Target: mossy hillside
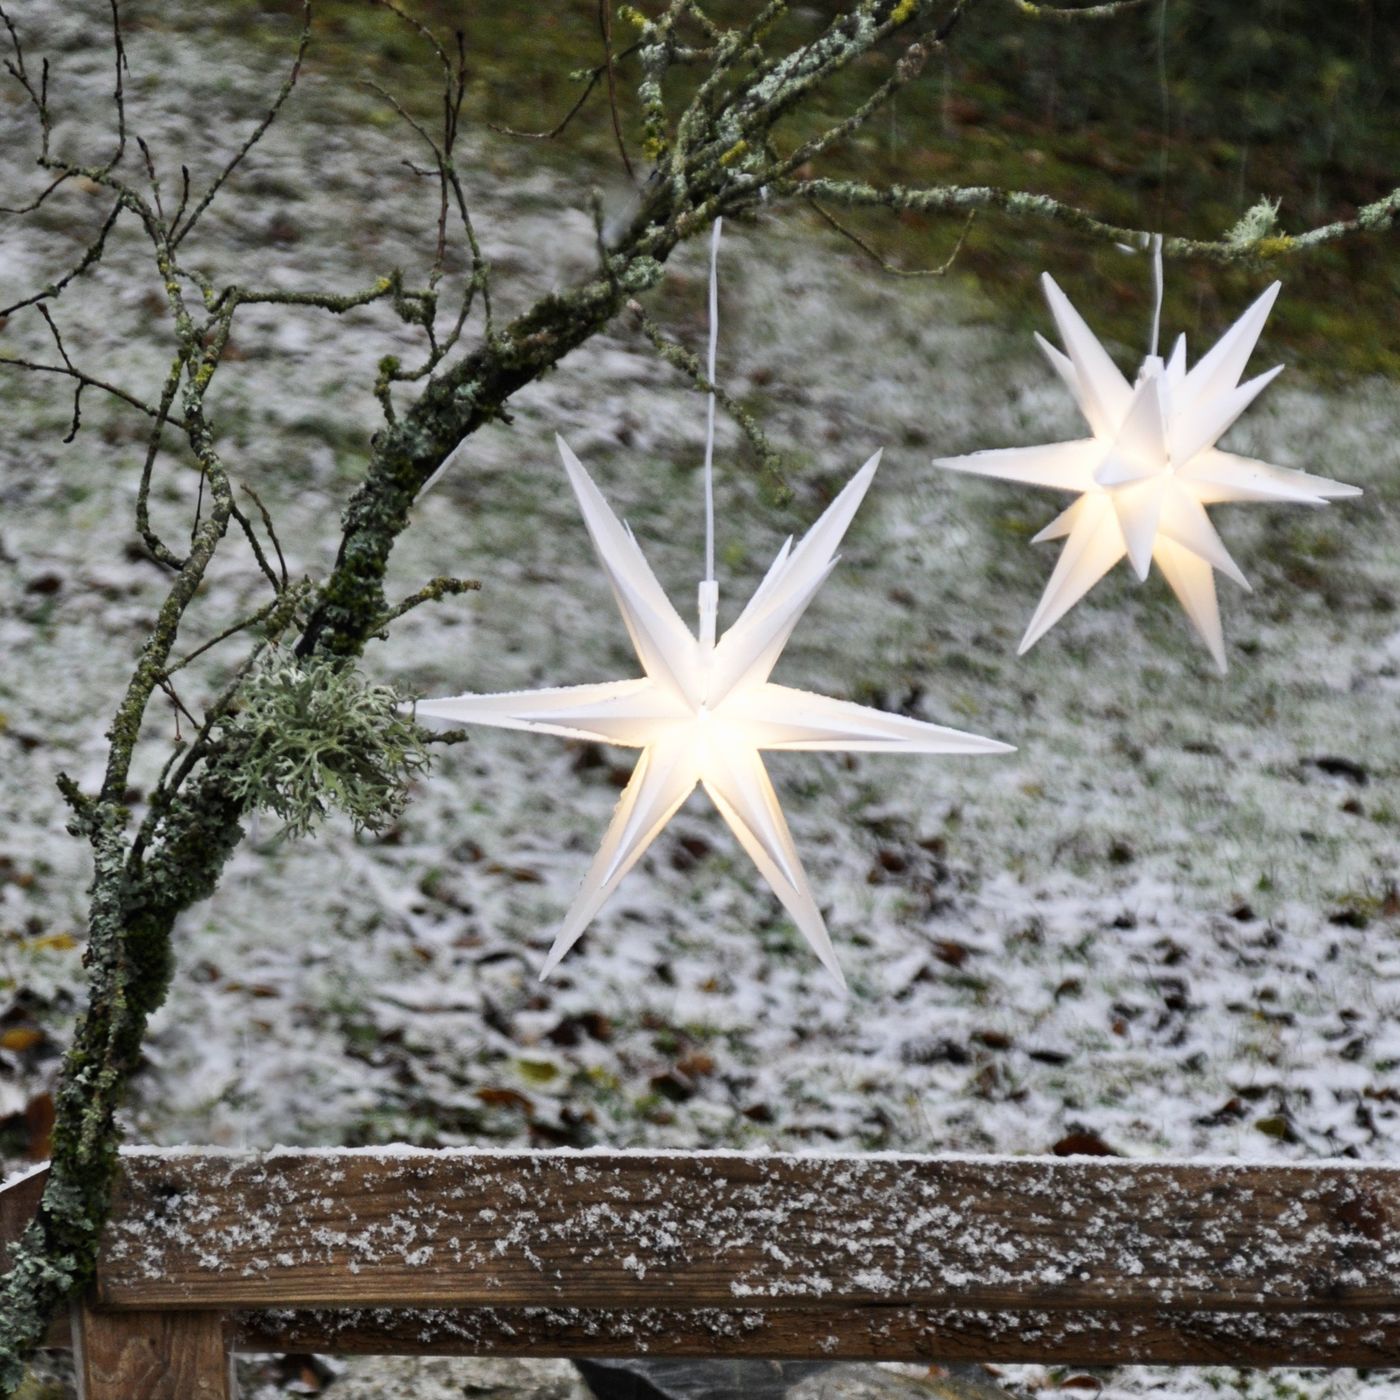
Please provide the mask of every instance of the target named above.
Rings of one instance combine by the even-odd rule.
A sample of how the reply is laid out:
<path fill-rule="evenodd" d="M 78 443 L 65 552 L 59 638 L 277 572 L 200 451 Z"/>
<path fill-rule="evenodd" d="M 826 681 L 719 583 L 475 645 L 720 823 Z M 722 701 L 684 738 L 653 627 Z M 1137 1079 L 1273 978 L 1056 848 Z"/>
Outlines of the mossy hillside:
<path fill-rule="evenodd" d="M 1274 0 L 1274 26 L 1236 6 L 1174 6 L 1163 19 L 1154 6 L 1109 22 L 1068 26 L 1022 16 L 1006 7 L 974 6 L 919 82 L 899 94 L 893 109 L 822 160 L 828 174 L 909 184 L 991 185 L 1049 193 L 1117 221 L 1206 238 L 1231 228 L 1264 197 L 1280 201 L 1279 220 L 1251 269 L 1181 264 L 1169 267 L 1163 327 L 1168 336 L 1183 331 L 1202 350 L 1265 281 L 1278 274 L 1288 285 L 1263 339 L 1261 354 L 1304 365 L 1311 376 L 1400 375 L 1400 354 L 1389 312 L 1400 292 L 1400 254 L 1391 233 L 1374 234 L 1316 250 L 1302 263 L 1282 262 L 1288 232 L 1346 216 L 1393 185 L 1400 167 L 1400 130 L 1393 121 L 1396 35 L 1365 13 L 1301 25 L 1294 0 Z M 1147 263 L 1049 226 L 983 215 L 970 229 L 953 274 L 990 299 L 999 317 L 1032 326 L 1046 319 L 1035 275 L 1045 268 L 1074 291 L 1092 288 L 1091 321 L 1134 353 L 1143 348 L 1151 293 Z M 465 38 L 473 74 L 470 118 L 475 122 L 535 131 L 554 126 L 582 90 L 581 74 L 603 61 L 597 10 L 590 0 L 571 0 L 524 19 L 514 7 L 479 7 L 470 15 Z M 434 111 L 435 61 L 426 44 L 389 11 L 357 0 L 321 0 L 313 65 L 328 77 L 375 76 L 425 117 Z M 607 186 L 625 181 L 601 82 L 576 120 L 555 141 L 493 140 L 485 157 L 494 163 L 573 168 Z M 942 264 L 961 232 L 954 220 L 877 212 L 841 217 L 897 265 L 913 270 Z M 794 143 L 854 106 L 888 71 L 889 55 L 876 53 L 839 78 L 782 135 Z M 299 8 L 293 0 L 233 0 L 216 23 L 284 46 Z M 619 116 L 636 164 L 643 144 L 633 59 L 618 64 Z M 462 14 L 449 0 L 419 0 L 410 12 L 448 34 Z M 787 23 L 817 33 L 826 7 L 809 5 Z M 748 13 L 741 0 L 720 0 L 711 10 L 722 21 Z M 353 107 L 360 120 L 395 120 L 366 103 Z M 617 17 L 613 47 L 624 50 L 633 31 Z M 812 229 L 860 257 L 813 215 Z M 246 26 L 249 11 L 284 22 Z"/>

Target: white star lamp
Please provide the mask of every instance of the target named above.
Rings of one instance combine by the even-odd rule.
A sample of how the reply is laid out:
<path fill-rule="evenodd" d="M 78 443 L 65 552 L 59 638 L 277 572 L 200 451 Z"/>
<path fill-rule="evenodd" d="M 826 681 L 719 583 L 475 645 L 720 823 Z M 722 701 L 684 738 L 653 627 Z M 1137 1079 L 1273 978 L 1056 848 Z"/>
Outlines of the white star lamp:
<path fill-rule="evenodd" d="M 1126 554 L 1141 581 L 1155 560 L 1223 674 L 1226 658 L 1213 572 L 1218 569 L 1246 589 L 1250 587 L 1206 515 L 1205 506 L 1226 502 L 1283 502 L 1312 505 L 1359 494 L 1355 487 L 1218 450 L 1215 444 L 1283 367 L 1239 383 L 1281 285 L 1276 282 L 1259 297 L 1205 357 L 1188 370 L 1184 334 L 1165 363 L 1156 353 L 1147 356 L 1131 386 L 1048 273 L 1041 280 L 1066 350 L 1062 353 L 1037 334 L 1036 341 L 1074 396 L 1093 436 L 1049 445 L 986 451 L 934 461 L 936 466 L 1076 493 L 1077 499 L 1032 541 L 1067 540 L 1019 647 L 1022 655 Z"/>
<path fill-rule="evenodd" d="M 619 521 L 576 456 L 559 437 L 558 450 L 642 668 L 644 677 L 599 684 L 417 701 L 418 721 L 441 728 L 480 724 L 589 740 L 642 750 L 597 854 L 546 960 L 540 976 L 547 977 L 697 785 L 705 790 L 833 978 L 845 985 L 834 950 L 760 754 L 765 750 L 973 754 L 1006 753 L 1010 746 L 967 733 L 771 682 L 768 677 L 799 619 L 835 565 L 837 549 L 871 481 L 881 454 L 870 458 L 795 548 L 789 538 L 736 622 L 716 640 L 717 585 L 711 577 L 699 585 L 699 631 L 694 635 L 672 606 L 629 529 Z"/>

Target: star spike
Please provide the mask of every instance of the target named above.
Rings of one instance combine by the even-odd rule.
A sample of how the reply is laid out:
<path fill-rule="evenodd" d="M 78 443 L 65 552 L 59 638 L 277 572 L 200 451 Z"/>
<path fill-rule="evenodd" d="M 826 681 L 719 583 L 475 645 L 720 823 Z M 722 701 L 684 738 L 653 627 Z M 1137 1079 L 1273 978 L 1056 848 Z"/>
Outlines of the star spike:
<path fill-rule="evenodd" d="M 1208 353 L 1187 373 L 1182 391 L 1186 401 L 1205 404 L 1236 386 L 1257 343 L 1264 325 L 1281 289 L 1282 283 L 1276 280 L 1258 297 Z"/>
<path fill-rule="evenodd" d="M 725 755 L 707 771 L 703 786 L 742 847 L 754 862 L 828 972 L 844 991 L 846 984 L 822 914 L 816 904 L 776 794 L 758 752 L 750 750 Z"/>
<path fill-rule="evenodd" d="M 1103 493 L 1081 497 L 1081 510 L 1075 521 L 1055 568 L 1018 648 L 1018 654 L 1023 654 L 1126 554 L 1126 546 L 1109 495 Z"/>
<path fill-rule="evenodd" d="M 540 980 L 546 979 L 581 935 L 623 879 L 694 790 L 700 775 L 683 744 L 656 744 L 645 749 L 616 806 L 605 837 L 560 928 L 540 972 Z"/>
<path fill-rule="evenodd" d="M 837 551 L 872 481 L 883 452 L 876 451 L 857 472 L 790 553 L 780 555 L 738 619 L 716 643 L 707 696 L 709 705 L 716 705 L 741 681 L 751 685 L 766 680 L 803 613 L 834 567 Z"/>
<path fill-rule="evenodd" d="M 1104 448 L 1094 439 L 1090 438 L 1023 448 L 991 449 L 949 458 L 934 458 L 934 465 L 966 473 L 1057 489 L 1084 491 L 1092 485 L 1094 465 L 1101 459 Z"/>
<path fill-rule="evenodd" d="M 1015 747 L 977 735 L 850 702 L 767 682 L 748 699 L 736 702 L 736 713 L 755 729 L 754 745 L 759 750 L 863 752 L 913 752 L 931 754 L 989 754 L 1014 752 Z"/>
<path fill-rule="evenodd" d="M 1132 393 L 1131 387 L 1101 344 L 1048 273 L 1042 275 L 1042 286 L 1075 373 L 1078 403 L 1096 437 L 1109 439 L 1123 419 Z"/>
<path fill-rule="evenodd" d="M 1179 392 L 1180 388 L 1184 382 L 1187 370 L 1187 339 L 1184 332 L 1178 336 L 1165 368 L 1165 376 L 1169 387 L 1173 393 Z"/>
<path fill-rule="evenodd" d="M 1362 494 L 1359 488 L 1299 471 L 1278 467 L 1264 462 L 1215 449 L 1207 449 L 1190 462 L 1179 474 L 1194 483 L 1197 495 L 1203 505 L 1227 502 L 1283 502 L 1323 506 L 1328 500 L 1353 497 Z"/>
<path fill-rule="evenodd" d="M 654 679 L 666 678 L 681 694 L 693 694 L 697 681 L 692 651 L 693 637 L 661 587 L 630 531 L 619 521 L 586 470 L 561 436 L 556 435 L 556 445 L 576 496 L 597 555 L 607 577 L 640 663 Z"/>
<path fill-rule="evenodd" d="M 1180 492 L 1172 494 L 1164 503 L 1160 521 L 1160 535 L 1170 539 L 1230 578 L 1248 592 L 1253 592 L 1247 580 L 1229 553 L 1203 507 L 1193 496 Z"/>
<path fill-rule="evenodd" d="M 1065 537 L 1071 533 L 1075 522 L 1087 497 L 1081 496 L 1031 538 L 1031 544 L 1045 542 Z"/>
<path fill-rule="evenodd" d="M 1037 331 L 1032 334 L 1037 345 L 1077 402 L 1080 396 L 1080 382 L 1073 363 L 1069 358 Z"/>
<path fill-rule="evenodd" d="M 1115 457 L 1132 465 L 1139 478 L 1158 472 L 1162 469 L 1165 453 L 1166 430 L 1159 378 L 1150 374 L 1140 381 L 1134 390 L 1121 426 L 1115 438 Z"/>
<path fill-rule="evenodd" d="M 1158 533 L 1168 487 L 1168 481 L 1159 474 L 1150 478 L 1130 483 L 1121 490 L 1112 493 L 1111 498 L 1130 563 L 1140 582 L 1146 580 L 1151 564 L 1153 543 Z"/>
<path fill-rule="evenodd" d="M 1185 463 L 1216 443 L 1284 367 L 1280 365 L 1233 389 L 1227 391 L 1178 419 L 1171 440 L 1170 454 L 1173 461 Z"/>
<path fill-rule="evenodd" d="M 412 711 L 418 722 L 430 728 L 449 729 L 470 723 L 640 748 L 687 712 L 671 693 L 645 678 L 618 682 L 481 695 L 471 694 L 406 704 L 400 708 Z"/>
<path fill-rule="evenodd" d="M 1159 538 L 1154 549 L 1154 557 L 1196 631 L 1205 643 L 1220 674 L 1225 675 L 1228 669 L 1213 573 L 1211 565 L 1167 537 Z"/>

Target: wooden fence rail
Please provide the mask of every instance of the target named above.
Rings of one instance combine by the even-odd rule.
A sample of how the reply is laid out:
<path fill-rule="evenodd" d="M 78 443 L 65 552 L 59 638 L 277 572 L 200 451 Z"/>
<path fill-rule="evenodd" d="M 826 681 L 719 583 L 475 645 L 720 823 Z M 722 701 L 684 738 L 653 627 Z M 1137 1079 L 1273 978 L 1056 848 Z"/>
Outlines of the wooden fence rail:
<path fill-rule="evenodd" d="M 225 1152 L 128 1150 L 91 1297 L 77 1312 L 87 1400 L 166 1400 L 229 1396 L 227 1355 L 234 1350 L 579 1356 L 635 1353 L 803 1358 L 1393 1366 L 1400 1359 L 1400 1168 L 1350 1164 L 1140 1163 L 1101 1159 L 372 1150 Z M 39 1170 L 0 1193 L 0 1236 L 12 1240 L 32 1213 L 44 1180 Z"/>

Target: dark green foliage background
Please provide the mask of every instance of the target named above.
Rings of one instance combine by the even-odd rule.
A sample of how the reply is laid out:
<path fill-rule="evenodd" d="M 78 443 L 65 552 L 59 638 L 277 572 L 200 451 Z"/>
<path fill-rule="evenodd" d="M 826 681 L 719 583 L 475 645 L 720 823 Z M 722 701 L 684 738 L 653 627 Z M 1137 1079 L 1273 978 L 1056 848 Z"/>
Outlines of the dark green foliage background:
<path fill-rule="evenodd" d="M 1400 5 L 1394 0 L 1157 0 L 1110 20 L 1070 24 L 1028 15 L 1009 0 L 974 0 L 946 48 L 893 109 L 835 155 L 832 171 L 912 185 L 997 185 L 1053 194 L 1112 220 L 1193 236 L 1218 236 L 1262 197 L 1278 198 L 1281 233 L 1347 217 L 1400 179 Z M 1311 375 L 1400 374 L 1400 337 L 1393 320 L 1400 289 L 1400 257 L 1393 235 L 1342 241 L 1280 268 L 1288 289 L 1265 334 L 1262 352 L 1304 365 Z M 463 0 L 419 0 L 410 11 L 438 24 L 463 28 L 474 67 L 473 120 L 536 130 L 554 125 L 581 90 L 574 73 L 602 60 L 595 0 L 569 0 L 530 11 Z M 1058 230 L 983 216 L 973 228 L 954 275 L 974 278 L 1007 315 L 1038 323 L 1043 314 L 1035 275 L 1044 267 L 1065 281 L 1072 296 L 1084 285 L 1097 328 L 1139 348 L 1149 295 L 1146 264 Z M 321 0 L 316 64 L 341 71 L 367 63 L 388 74 L 423 67 L 425 101 L 431 93 L 426 54 L 391 15 L 362 0 Z M 1169 270 L 1164 330 L 1185 332 L 1203 346 L 1271 272 L 1177 265 Z M 574 123 L 555 142 L 519 142 L 522 169 L 541 159 L 588 166 L 584 178 L 622 177 L 601 83 Z M 951 221 L 875 212 L 848 221 L 894 262 L 908 268 L 938 265 L 952 248 L 959 229 Z M 794 141 L 858 102 L 886 73 L 894 55 L 884 52 L 848 73 L 788 133 Z M 220 24 L 283 42 L 282 29 L 246 27 L 247 11 L 293 14 L 296 0 L 238 0 L 220 10 Z M 634 161 L 643 166 L 634 98 L 635 67 L 619 64 L 619 94 Z M 833 4 L 798 6 L 788 25 L 816 33 Z M 710 8 L 719 19 L 748 13 L 748 0 L 720 0 Z M 624 19 L 613 18 L 614 44 L 623 49 L 633 33 Z"/>

